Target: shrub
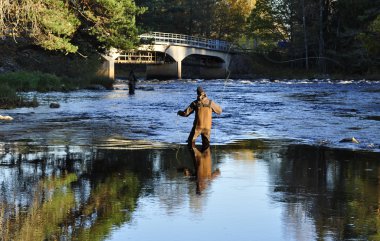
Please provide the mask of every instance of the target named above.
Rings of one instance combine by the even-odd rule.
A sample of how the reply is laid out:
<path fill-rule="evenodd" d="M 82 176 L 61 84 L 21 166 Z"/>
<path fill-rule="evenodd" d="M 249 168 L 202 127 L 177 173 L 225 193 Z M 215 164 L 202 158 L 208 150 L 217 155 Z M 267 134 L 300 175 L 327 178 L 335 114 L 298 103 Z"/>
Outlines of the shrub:
<path fill-rule="evenodd" d="M 42 92 L 56 90 L 60 90 L 61 86 L 61 78 L 54 75 L 45 73 L 38 72 L 27 72 L 22 71 L 16 72 L 7 73 L 0 75 L 0 83 L 7 84 L 13 89 L 17 91 L 40 91 Z"/>
<path fill-rule="evenodd" d="M 28 101 L 24 100 L 21 96 L 18 96 L 15 90 L 11 88 L 8 84 L 0 83 L 0 107 L 1 109 L 5 109 L 19 107 L 36 107 L 39 105 L 36 98 L 35 96 L 32 101 Z"/>

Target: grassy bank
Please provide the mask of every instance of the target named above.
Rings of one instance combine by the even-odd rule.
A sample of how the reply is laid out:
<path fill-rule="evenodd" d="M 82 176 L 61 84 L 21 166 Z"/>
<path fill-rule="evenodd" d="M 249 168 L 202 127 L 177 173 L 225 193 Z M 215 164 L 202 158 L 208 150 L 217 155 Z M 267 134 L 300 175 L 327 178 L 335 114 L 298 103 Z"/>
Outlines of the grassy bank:
<path fill-rule="evenodd" d="M 0 108 L 3 109 L 7 109 L 19 107 L 36 107 L 39 105 L 35 97 L 31 100 L 26 100 L 22 97 L 18 95 L 17 94 L 15 90 L 11 88 L 8 84 L 4 84 L 0 83 Z"/>
<path fill-rule="evenodd" d="M 31 100 L 27 100 L 21 97 L 17 92 L 24 92 L 35 91 L 39 92 L 60 91 L 69 91 L 86 88 L 92 85 L 101 85 L 108 89 L 112 87 L 113 81 L 109 79 L 105 78 L 90 76 L 91 77 L 72 78 L 56 76 L 57 75 L 38 72 L 29 72 L 22 71 L 18 72 L 13 72 L 2 74 L 0 76 L 0 109 L 22 107 L 35 107 L 39 105 L 35 98 Z"/>

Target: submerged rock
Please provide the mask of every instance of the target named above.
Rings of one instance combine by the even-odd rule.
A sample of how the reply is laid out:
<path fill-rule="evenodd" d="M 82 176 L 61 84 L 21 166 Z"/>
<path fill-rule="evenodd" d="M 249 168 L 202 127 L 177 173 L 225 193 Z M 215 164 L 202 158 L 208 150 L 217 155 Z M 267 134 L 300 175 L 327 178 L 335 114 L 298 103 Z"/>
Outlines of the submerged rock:
<path fill-rule="evenodd" d="M 60 104 L 56 102 L 51 102 L 53 103 L 50 103 L 49 107 L 52 108 L 60 108 Z"/>
<path fill-rule="evenodd" d="M 347 143 L 351 143 L 349 142 L 353 143 L 357 143 L 355 144 L 361 143 L 354 137 L 350 138 L 345 138 L 339 141 L 342 143 L 344 142 Z"/>
<path fill-rule="evenodd" d="M 0 115 L 0 121 L 11 121 L 14 119 L 10 116 L 4 116 Z"/>

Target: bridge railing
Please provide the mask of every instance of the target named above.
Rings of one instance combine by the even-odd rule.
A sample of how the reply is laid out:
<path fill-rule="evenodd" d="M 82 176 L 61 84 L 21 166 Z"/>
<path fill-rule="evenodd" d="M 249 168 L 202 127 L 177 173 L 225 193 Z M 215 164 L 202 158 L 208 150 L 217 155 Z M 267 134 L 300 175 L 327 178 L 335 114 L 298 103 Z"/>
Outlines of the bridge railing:
<path fill-rule="evenodd" d="M 219 51 L 224 51 L 228 52 L 231 48 L 231 44 L 229 42 L 221 40 L 209 39 L 200 37 L 196 37 L 187 35 L 170 33 L 156 32 L 152 32 L 140 35 L 140 39 L 148 41 L 151 40 L 153 44 L 169 44 L 201 48 L 214 50 Z"/>

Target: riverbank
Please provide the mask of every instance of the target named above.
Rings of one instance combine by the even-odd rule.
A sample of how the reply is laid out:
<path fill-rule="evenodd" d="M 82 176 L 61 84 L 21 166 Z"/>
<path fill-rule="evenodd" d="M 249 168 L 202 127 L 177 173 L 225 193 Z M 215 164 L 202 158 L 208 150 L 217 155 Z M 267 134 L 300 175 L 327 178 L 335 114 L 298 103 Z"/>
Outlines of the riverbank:
<path fill-rule="evenodd" d="M 0 109 L 6 109 L 26 107 L 37 107 L 39 104 L 35 95 L 32 99 L 26 98 L 19 94 L 21 92 L 53 92 L 57 91 L 61 92 L 65 92 L 82 89 L 96 89 L 96 86 L 100 86 L 105 89 L 112 89 L 114 81 L 107 78 L 94 76 L 86 77 L 79 77 L 74 79 L 63 76 L 57 76 L 57 75 L 39 72 L 29 72 L 22 71 L 18 72 L 12 72 L 0 74 Z"/>
<path fill-rule="evenodd" d="M 94 89 L 94 86 L 102 86 L 106 89 L 110 89 L 114 81 L 98 76 L 97 72 L 102 63 L 101 56 L 89 46 L 82 50 L 86 52 L 86 56 L 79 54 L 70 54 L 66 55 L 59 52 L 47 51 L 36 46 L 21 38 L 17 43 L 13 40 L 7 39 L 0 41 L 0 46 L 1 50 L 0 55 L 0 109 L 9 108 L 35 106 L 33 103 L 33 96 L 28 99 L 23 93 L 34 91 L 39 92 L 49 92 L 60 91 L 64 92 L 81 89 L 90 88 Z M 23 97 L 22 101 L 19 100 Z"/>

